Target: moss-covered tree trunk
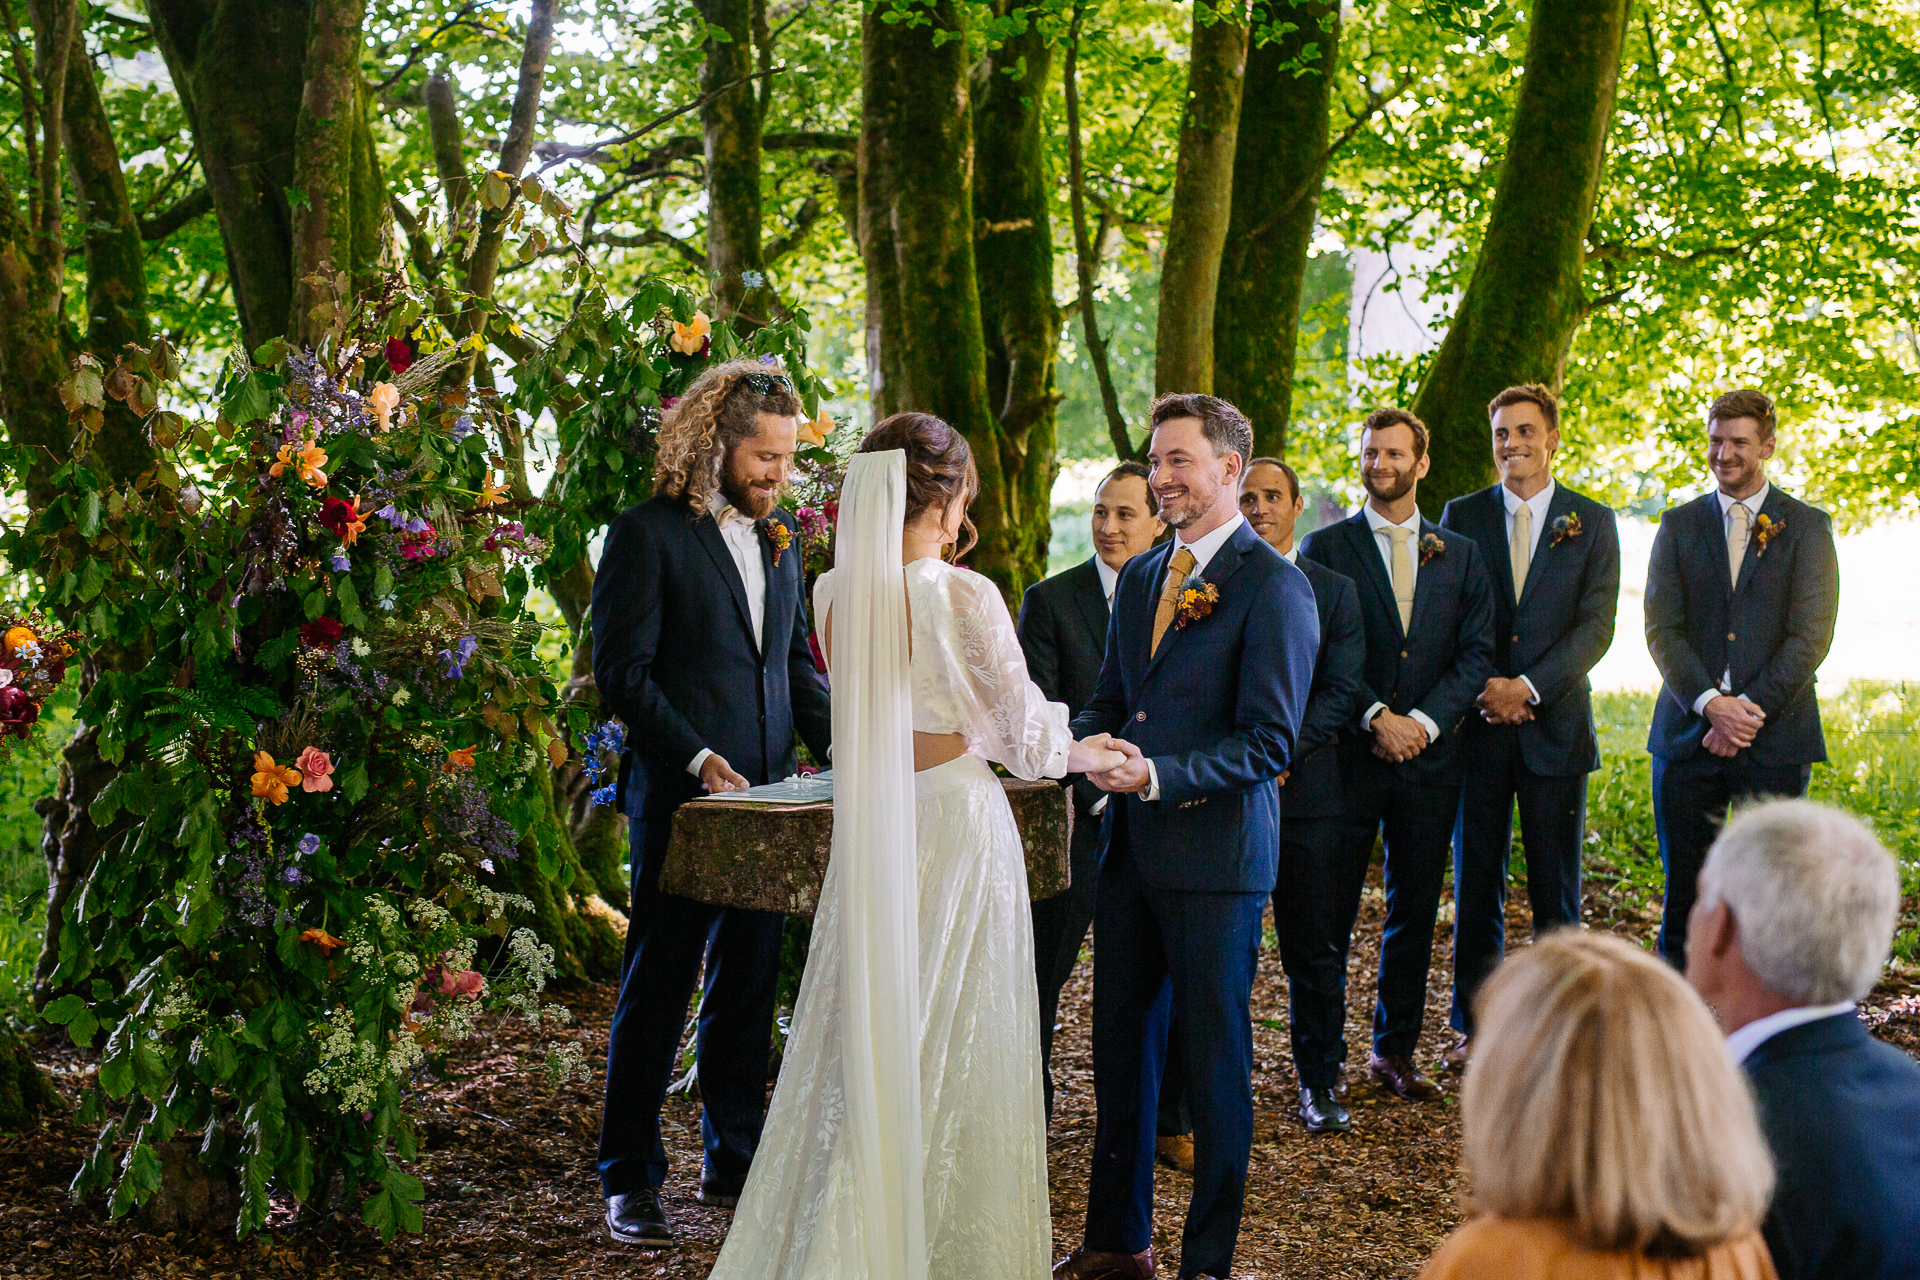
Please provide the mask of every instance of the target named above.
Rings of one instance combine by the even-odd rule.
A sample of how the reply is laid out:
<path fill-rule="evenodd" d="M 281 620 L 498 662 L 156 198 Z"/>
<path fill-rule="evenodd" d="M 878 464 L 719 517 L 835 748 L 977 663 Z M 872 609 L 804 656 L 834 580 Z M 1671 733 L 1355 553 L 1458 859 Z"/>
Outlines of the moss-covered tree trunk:
<path fill-rule="evenodd" d="M 998 449 L 1001 492 L 996 496 L 1003 523 L 996 580 L 1014 596 L 1045 575 L 1050 529 L 1051 490 L 1058 468 L 1055 456 L 1055 367 L 1062 318 L 1053 296 L 1054 257 L 1049 211 L 1044 112 L 1052 63 L 1051 51 L 1041 29 L 1029 18 L 1025 30 L 999 44 L 977 68 L 971 95 L 974 144 L 973 204 L 976 270 L 980 301 L 988 401 L 996 423 L 991 437 L 974 443 Z M 1020 0 L 996 0 L 996 16 L 1004 18 L 1021 10 Z M 985 573 L 991 562 L 977 552 L 971 562 Z"/>
<path fill-rule="evenodd" d="M 1340 11 L 1337 3 L 1263 0 L 1254 17 L 1288 29 L 1250 50 L 1235 150 L 1230 216 L 1213 319 L 1213 391 L 1246 412 L 1253 425 L 1255 454 L 1283 456 L 1289 423 L 1302 293 L 1328 144 L 1328 105 L 1338 49 Z"/>
<path fill-rule="evenodd" d="M 1212 391 L 1214 359 L 1213 325 L 1217 290 L 1232 201 L 1234 161 L 1249 39 L 1246 0 L 1194 0 L 1187 94 L 1182 114 L 1174 189 L 1160 282 L 1154 384 L 1158 393 Z"/>
<path fill-rule="evenodd" d="M 766 284 L 761 234 L 761 106 L 750 77 L 754 65 L 753 0 L 697 0 L 697 8 L 710 27 L 700 78 L 701 94 L 709 96 L 701 109 L 706 163 L 707 209 L 706 250 L 709 280 L 721 314 L 743 329 L 768 316 L 773 296 Z"/>
<path fill-rule="evenodd" d="M 304 85 L 295 133 L 293 189 L 299 195 L 292 212 L 292 301 L 286 331 L 296 345 L 317 347 L 342 317 L 335 302 L 333 277 L 340 276 L 339 285 L 351 287 L 355 230 L 354 184 L 357 134 L 365 129 L 359 90 L 359 59 L 367 0 L 315 0 L 310 21 Z"/>
<path fill-rule="evenodd" d="M 1493 482 L 1487 438 L 1486 405 L 1504 386 L 1526 382 L 1560 385 L 1568 351 L 1587 306 L 1581 286 L 1585 241 L 1602 172 L 1629 7 L 1626 0 L 1543 0 L 1531 13 L 1525 68 L 1490 217 L 1472 276 L 1445 338 L 1424 379 L 1413 409 L 1431 430 L 1433 464 L 1420 489 L 1421 506 L 1434 518 L 1447 500 Z"/>

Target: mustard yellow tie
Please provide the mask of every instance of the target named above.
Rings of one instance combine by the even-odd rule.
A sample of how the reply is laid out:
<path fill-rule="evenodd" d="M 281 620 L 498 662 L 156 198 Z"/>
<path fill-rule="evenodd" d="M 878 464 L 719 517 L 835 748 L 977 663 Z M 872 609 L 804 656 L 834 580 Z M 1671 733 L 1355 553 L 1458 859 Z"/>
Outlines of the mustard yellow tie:
<path fill-rule="evenodd" d="M 1520 599 L 1530 565 L 1531 537 L 1531 508 L 1524 503 L 1515 513 L 1513 532 L 1510 539 L 1510 564 L 1516 603 Z"/>
<path fill-rule="evenodd" d="M 1157 650 L 1175 615 L 1181 590 L 1196 564 L 1194 555 L 1185 548 L 1179 548 L 1171 559 L 1167 576 L 1156 610 L 1150 655 L 1157 654 Z"/>
<path fill-rule="evenodd" d="M 1748 508 L 1742 503 L 1736 503 L 1728 510 L 1727 539 L 1727 549 L 1731 583 L 1737 586 L 1747 544 L 1751 514 Z"/>
<path fill-rule="evenodd" d="M 1409 630 L 1413 610 L 1415 590 L 1414 573 L 1410 540 L 1412 531 L 1404 527 L 1394 526 L 1387 529 L 1391 543 L 1391 581 L 1403 633 Z"/>

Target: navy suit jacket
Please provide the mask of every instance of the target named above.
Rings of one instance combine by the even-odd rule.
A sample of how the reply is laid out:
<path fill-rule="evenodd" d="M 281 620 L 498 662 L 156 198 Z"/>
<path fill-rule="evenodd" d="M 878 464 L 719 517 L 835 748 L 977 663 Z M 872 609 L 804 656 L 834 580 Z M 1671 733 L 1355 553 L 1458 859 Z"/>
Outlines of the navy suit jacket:
<path fill-rule="evenodd" d="M 1576 776 L 1600 768 L 1588 673 L 1606 653 L 1614 634 L 1620 579 L 1620 548 L 1614 511 L 1557 482 L 1519 600 L 1515 602 L 1503 486 L 1497 485 L 1448 502 L 1439 523 L 1475 540 L 1490 574 L 1494 609 L 1494 666 L 1498 675 L 1510 678 L 1526 675 L 1540 696 L 1531 720 L 1519 726 L 1491 725 L 1475 714 L 1462 729 L 1468 743 L 1495 734 L 1516 734 L 1525 768 L 1539 776 Z M 1580 534 L 1555 538 L 1555 522 L 1577 517 Z"/>
<path fill-rule="evenodd" d="M 1920 1065 L 1897 1048 L 1871 1038 L 1856 1015 L 1848 1012 L 1782 1031 L 1756 1047 L 1745 1062 L 1778 1172 L 1778 1185 L 1763 1231 L 1780 1280 L 1909 1280 L 1920 1275 Z"/>
<path fill-rule="evenodd" d="M 1493 674 L 1492 591 L 1475 541 L 1422 518 L 1419 540 L 1437 536 L 1445 549 L 1418 566 L 1411 626 L 1403 630 L 1388 573 L 1363 509 L 1348 519 L 1312 532 L 1302 544 L 1302 555 L 1355 580 L 1359 592 L 1366 640 L 1364 682 L 1352 716 L 1342 731 L 1342 765 L 1348 785 L 1371 769 L 1387 769 L 1402 784 L 1455 787 L 1463 781 L 1468 758 L 1460 731 L 1487 679 Z M 1372 735 L 1359 729 L 1359 715 L 1378 701 L 1400 716 L 1418 708 L 1440 728 L 1440 738 L 1411 760 L 1391 765 L 1372 756 Z"/>
<path fill-rule="evenodd" d="M 1125 837 L 1144 883 L 1154 889 L 1197 892 L 1272 892 L 1278 872 L 1278 807 L 1275 778 L 1289 767 L 1309 691 L 1319 638 L 1316 608 L 1308 579 L 1242 522 L 1206 565 L 1201 577 L 1218 588 L 1220 598 L 1208 615 L 1183 627 L 1169 626 L 1157 653 L 1150 653 L 1156 607 L 1177 538 L 1133 558 L 1120 574 L 1097 693 L 1072 726 L 1076 738 L 1104 731 L 1131 742 L 1153 761 L 1161 791 L 1151 804 L 1136 792 L 1107 807 L 1103 839 L 1110 842 L 1124 811 Z"/>
<path fill-rule="evenodd" d="M 1358 704 L 1364 681 L 1365 635 L 1357 589 L 1351 579 L 1303 556 L 1296 560 L 1313 590 L 1320 631 L 1320 639 L 1311 684 L 1294 751 L 1295 762 L 1279 792 L 1284 820 L 1337 816 L 1345 810 L 1338 747 L 1340 732 L 1365 708 Z"/>
<path fill-rule="evenodd" d="M 1803 765 L 1827 759 L 1815 687 L 1815 672 L 1830 647 L 1837 614 L 1840 576 L 1828 514 L 1791 497 L 1773 485 L 1759 513 L 1780 530 L 1764 546 L 1751 534 L 1736 588 L 1729 580 L 1724 518 L 1715 492 L 1665 512 L 1655 536 L 1645 595 L 1645 639 L 1664 680 L 1649 733 L 1648 752 L 1669 761 L 1686 760 L 1699 752 L 1709 722 L 1692 710 L 1695 701 L 1730 669 L 1732 693 L 1756 702 L 1767 718 L 1747 751 L 1754 763 L 1766 767 Z"/>
<path fill-rule="evenodd" d="M 1031 678 L 1049 701 L 1064 703 L 1075 716 L 1092 702 L 1103 663 L 1110 613 L 1094 557 L 1084 562 L 1029 587 L 1023 597 L 1017 629 Z M 1085 778 L 1075 774 L 1074 792 L 1080 811 L 1085 814 L 1103 793 Z"/>
<path fill-rule="evenodd" d="M 795 729 L 817 758 L 825 760 L 832 733 L 828 692 L 812 660 L 807 614 L 801 603 L 801 559 L 796 541 L 775 566 L 769 542 L 759 539 L 766 582 L 764 636 L 753 635 L 745 585 L 712 514 L 696 516 L 682 499 L 659 496 L 621 512 L 609 526 L 592 594 L 595 682 L 604 707 L 626 723 L 628 750 L 621 763 L 621 810 L 658 821 L 697 792 L 698 782 L 686 769 L 701 749 L 711 749 L 754 785 L 779 780 L 796 769 Z M 633 764 L 643 769 L 644 792 L 634 794 Z M 778 509 L 772 515 L 793 532 L 798 524 Z"/>

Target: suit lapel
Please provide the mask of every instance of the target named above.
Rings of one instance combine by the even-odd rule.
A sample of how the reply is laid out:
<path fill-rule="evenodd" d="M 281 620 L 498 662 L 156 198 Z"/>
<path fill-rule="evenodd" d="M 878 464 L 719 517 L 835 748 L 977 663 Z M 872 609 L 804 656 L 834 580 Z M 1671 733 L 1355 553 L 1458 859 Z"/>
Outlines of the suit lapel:
<path fill-rule="evenodd" d="M 1082 623 L 1094 649 L 1103 652 L 1110 619 L 1110 612 L 1106 597 L 1101 587 L 1101 580 L 1095 560 L 1089 560 L 1082 567 L 1085 571 L 1075 585 L 1074 598 Z"/>
<path fill-rule="evenodd" d="M 1535 570 L 1540 568 L 1545 557 L 1555 549 L 1552 540 L 1554 522 L 1571 511 L 1573 504 L 1572 494 L 1566 487 L 1556 481 L 1554 495 L 1550 501 L 1540 539 L 1530 560 L 1528 576 L 1516 606 L 1516 612 L 1534 593 L 1536 584 L 1543 575 Z M 1511 566 L 1507 570 L 1510 590 Z M 1502 514 L 1504 518 L 1504 499 L 1502 498 Z"/>
<path fill-rule="evenodd" d="M 1361 577 L 1377 594 L 1388 616 L 1403 637 L 1405 633 L 1400 627 L 1398 608 L 1390 578 L 1379 551 L 1375 535 L 1366 519 L 1364 508 L 1345 522 L 1343 526 L 1361 565 Z"/>
<path fill-rule="evenodd" d="M 1240 566 L 1244 554 L 1239 544 L 1242 533 L 1254 537 L 1249 526 L 1242 524 L 1213 555 L 1200 575 L 1202 581 L 1218 588 L 1224 601 L 1226 582 Z M 1159 664 L 1176 645 L 1184 629 L 1179 626 L 1177 618 L 1170 624 L 1157 653 L 1150 654 L 1147 672 L 1149 677 Z M 1164 585 L 1165 569 L 1163 565 L 1161 581 Z M 1151 647 L 1151 628 L 1148 641 Z M 1156 594 L 1155 603 L 1157 609 L 1158 600 Z"/>
<path fill-rule="evenodd" d="M 1502 554 L 1488 557 L 1496 563 L 1491 566 L 1497 588 L 1503 593 L 1500 598 L 1505 601 L 1515 601 L 1515 596 L 1511 560 L 1511 539 L 1508 533 L 1507 515 L 1503 485 L 1496 485 L 1489 492 L 1492 504 L 1482 513 L 1483 517 L 1492 521 L 1491 529 L 1495 536 L 1487 541 L 1502 548 Z M 1528 584 L 1529 588 L 1534 577 L 1530 564 Z"/>
<path fill-rule="evenodd" d="M 737 566 L 712 514 L 700 515 L 694 522 L 695 534 L 713 560 L 717 570 L 732 594 L 743 629 L 750 635 L 757 655 L 759 654 L 759 637 L 752 635 L 751 611 L 747 599 L 745 586 Z"/>
<path fill-rule="evenodd" d="M 1422 517 L 1418 535 L 1412 550 L 1418 567 L 1415 580 L 1415 597 L 1411 614 L 1411 621 L 1406 631 L 1409 635 L 1419 630 L 1434 597 L 1451 587 L 1451 578 L 1445 583 L 1439 582 L 1439 574 L 1455 552 L 1452 547 L 1429 561 L 1422 562 L 1422 551 L 1420 545 L 1430 534 L 1438 536 L 1439 527 Z M 1397 619 L 1397 605 L 1394 613 Z M 1511 579 L 1509 574 L 1509 592 Z"/>
<path fill-rule="evenodd" d="M 1738 580 L 1733 589 L 1735 594 L 1745 587 L 1754 572 L 1762 549 L 1758 538 L 1759 530 L 1757 517 L 1750 529 L 1746 553 L 1743 559 Z M 1768 494 L 1760 513 L 1771 522 L 1781 522 L 1784 517 L 1784 495 L 1777 484 L 1770 484 Z"/>
<path fill-rule="evenodd" d="M 775 641 L 779 634 L 776 628 L 776 619 L 786 616 L 789 575 L 775 566 L 771 542 L 763 535 L 756 537 L 762 560 L 764 580 L 767 584 L 765 606 L 763 613 L 763 634 L 759 642 L 762 655 L 770 653 L 777 647 Z M 790 540 L 789 547 L 781 556 L 797 554 L 796 540 Z M 777 513 L 770 519 L 779 520 Z"/>

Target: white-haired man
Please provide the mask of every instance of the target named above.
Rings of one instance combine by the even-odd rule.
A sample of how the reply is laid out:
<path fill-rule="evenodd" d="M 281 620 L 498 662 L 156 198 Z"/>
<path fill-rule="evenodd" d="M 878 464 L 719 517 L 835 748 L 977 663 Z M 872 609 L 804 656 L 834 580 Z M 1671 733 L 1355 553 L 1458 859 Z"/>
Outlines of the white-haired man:
<path fill-rule="evenodd" d="M 1728 824 L 1705 858 L 1689 926 L 1687 978 L 1716 1011 L 1728 1033 L 1728 1047 L 1752 1080 L 1780 1180 L 1764 1231 L 1780 1280 L 1890 1280 L 1920 1276 L 1920 1063 L 1868 1035 L 1852 1003 L 1872 990 L 1889 950 L 1901 898 L 1897 865 L 1863 821 L 1843 811 L 1798 799 L 1747 807 Z"/>

